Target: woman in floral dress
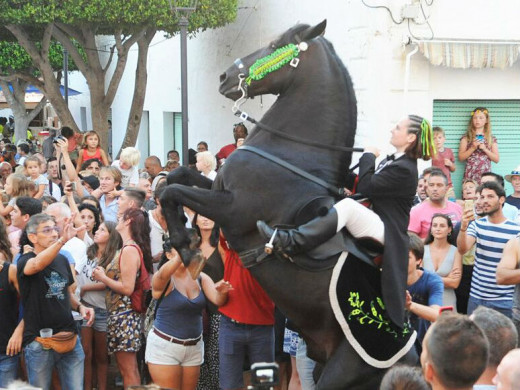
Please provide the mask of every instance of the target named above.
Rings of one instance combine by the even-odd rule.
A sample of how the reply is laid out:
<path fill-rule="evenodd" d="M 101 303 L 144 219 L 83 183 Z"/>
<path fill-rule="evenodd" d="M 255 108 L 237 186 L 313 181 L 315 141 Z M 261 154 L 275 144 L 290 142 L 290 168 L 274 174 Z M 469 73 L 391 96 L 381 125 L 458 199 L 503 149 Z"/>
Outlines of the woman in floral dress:
<path fill-rule="evenodd" d="M 466 166 L 464 174 L 464 179 L 473 179 L 479 184 L 483 173 L 491 171 L 491 162 L 499 163 L 499 156 L 497 140 L 491 133 L 491 126 L 488 109 L 481 107 L 477 107 L 472 111 L 466 134 L 461 138 L 459 148 L 459 154 L 458 156 L 460 161 L 466 161 Z"/>

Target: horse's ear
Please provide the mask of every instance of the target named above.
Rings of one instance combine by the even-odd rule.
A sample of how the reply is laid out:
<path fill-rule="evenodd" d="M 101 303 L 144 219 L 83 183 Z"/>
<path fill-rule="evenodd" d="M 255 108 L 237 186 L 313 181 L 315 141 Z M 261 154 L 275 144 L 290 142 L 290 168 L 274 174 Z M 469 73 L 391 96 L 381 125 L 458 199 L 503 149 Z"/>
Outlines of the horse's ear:
<path fill-rule="evenodd" d="M 314 26 L 311 26 L 301 33 L 300 36 L 303 41 L 307 41 L 324 34 L 326 28 L 327 22 L 326 18 L 325 20 L 324 20 L 320 23 Z"/>

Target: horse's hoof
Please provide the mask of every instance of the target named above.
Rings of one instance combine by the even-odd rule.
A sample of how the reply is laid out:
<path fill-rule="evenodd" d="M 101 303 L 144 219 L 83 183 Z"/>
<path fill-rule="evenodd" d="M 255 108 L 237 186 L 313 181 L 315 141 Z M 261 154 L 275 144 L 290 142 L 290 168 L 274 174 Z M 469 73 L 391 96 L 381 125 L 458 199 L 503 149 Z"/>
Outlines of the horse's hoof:
<path fill-rule="evenodd" d="M 184 265 L 187 269 L 192 277 L 194 279 L 198 278 L 205 264 L 207 259 L 203 256 L 201 251 L 198 249 L 193 250 L 188 248 L 183 248 L 178 251 L 182 261 Z"/>
<path fill-rule="evenodd" d="M 193 280 L 196 280 L 199 276 L 206 263 L 207 259 L 203 256 L 201 251 L 198 251 L 191 259 L 190 263 L 187 268 Z"/>

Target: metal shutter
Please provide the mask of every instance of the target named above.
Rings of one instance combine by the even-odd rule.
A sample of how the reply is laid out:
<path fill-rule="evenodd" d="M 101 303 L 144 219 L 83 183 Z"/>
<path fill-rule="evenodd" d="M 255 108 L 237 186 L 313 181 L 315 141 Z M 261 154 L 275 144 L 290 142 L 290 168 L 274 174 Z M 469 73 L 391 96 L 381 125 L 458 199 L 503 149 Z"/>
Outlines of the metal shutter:
<path fill-rule="evenodd" d="M 446 131 L 446 146 L 452 149 L 455 155 L 457 170 L 451 174 L 456 196 L 460 198 L 462 180 L 465 164 L 458 161 L 458 150 L 460 138 L 465 134 L 471 111 L 476 107 L 486 107 L 489 111 L 493 135 L 497 138 L 500 156 L 499 164 L 492 163 L 492 171 L 503 176 L 515 169 L 520 163 L 520 100 L 434 100 L 433 107 L 433 126 L 440 126 Z M 510 183 L 506 182 L 506 193 L 511 194 L 513 190 Z"/>

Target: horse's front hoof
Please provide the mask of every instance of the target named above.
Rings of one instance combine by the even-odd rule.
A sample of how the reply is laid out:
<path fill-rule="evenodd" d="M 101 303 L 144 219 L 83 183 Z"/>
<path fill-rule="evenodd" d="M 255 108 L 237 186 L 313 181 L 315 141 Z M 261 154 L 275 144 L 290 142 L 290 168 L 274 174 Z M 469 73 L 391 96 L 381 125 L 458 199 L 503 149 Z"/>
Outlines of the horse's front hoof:
<path fill-rule="evenodd" d="M 178 251 L 182 261 L 184 265 L 188 270 L 193 279 L 197 279 L 205 264 L 207 259 L 203 256 L 201 251 L 198 249 L 193 250 L 188 248 L 183 248 Z"/>

